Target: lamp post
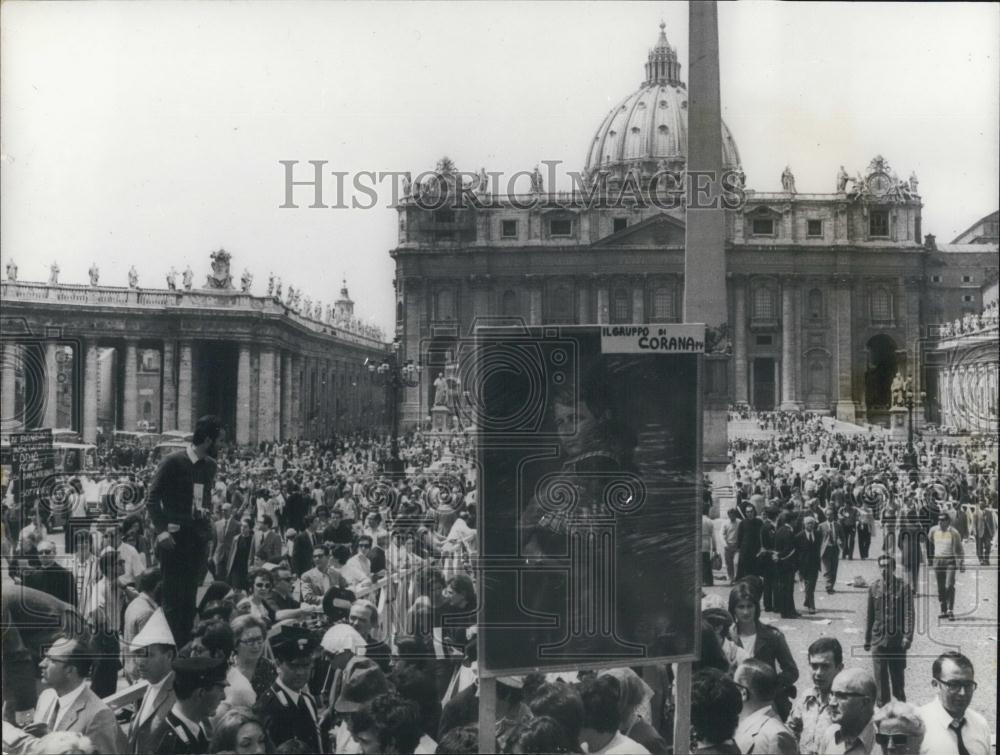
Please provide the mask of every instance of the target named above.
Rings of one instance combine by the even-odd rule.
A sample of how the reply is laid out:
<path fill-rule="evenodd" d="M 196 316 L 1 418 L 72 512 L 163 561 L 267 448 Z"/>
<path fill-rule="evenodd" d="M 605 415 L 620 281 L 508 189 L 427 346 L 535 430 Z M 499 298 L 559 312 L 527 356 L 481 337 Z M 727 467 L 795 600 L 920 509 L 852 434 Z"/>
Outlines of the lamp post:
<path fill-rule="evenodd" d="M 403 462 L 399 455 L 399 408 L 403 387 L 416 387 L 419 383 L 422 367 L 408 360 L 400 366 L 397 354 L 400 346 L 398 338 L 392 342 L 392 352 L 387 354 L 380 362 L 370 358 L 365 360 L 365 368 L 385 387 L 390 410 L 391 437 L 390 442 L 390 458 L 383 469 L 395 479 L 403 475 Z"/>
<path fill-rule="evenodd" d="M 913 390 L 912 381 L 908 379 L 903 389 L 903 404 L 907 410 L 908 425 L 907 446 L 903 461 L 904 468 L 908 469 L 912 473 L 917 469 L 917 458 L 913 442 L 914 438 L 913 421 L 913 409 L 917 404 L 918 398 L 921 402 L 927 395 L 923 392 L 918 392 Z"/>

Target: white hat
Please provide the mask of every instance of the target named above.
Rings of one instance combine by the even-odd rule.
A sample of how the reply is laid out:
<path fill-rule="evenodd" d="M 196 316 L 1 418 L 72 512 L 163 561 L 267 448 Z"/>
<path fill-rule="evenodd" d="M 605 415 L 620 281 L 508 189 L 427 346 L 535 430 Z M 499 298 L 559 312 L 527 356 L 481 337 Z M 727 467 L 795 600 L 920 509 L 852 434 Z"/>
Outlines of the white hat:
<path fill-rule="evenodd" d="M 324 650 L 334 655 L 347 651 L 360 656 L 365 655 L 366 640 L 353 627 L 347 624 L 334 624 L 324 635 L 320 644 Z"/>
<path fill-rule="evenodd" d="M 133 639 L 131 645 L 132 649 L 139 649 L 158 644 L 177 646 L 162 608 L 158 608 L 150 617 L 139 633 Z"/>

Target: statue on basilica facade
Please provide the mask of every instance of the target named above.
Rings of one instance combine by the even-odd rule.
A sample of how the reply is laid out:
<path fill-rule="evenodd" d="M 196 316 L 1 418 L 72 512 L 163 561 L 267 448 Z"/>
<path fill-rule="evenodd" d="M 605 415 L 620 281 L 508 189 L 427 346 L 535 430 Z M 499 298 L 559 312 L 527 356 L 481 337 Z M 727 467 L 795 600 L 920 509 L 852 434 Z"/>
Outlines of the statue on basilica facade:
<path fill-rule="evenodd" d="M 275 282 L 274 294 L 274 298 L 280 302 L 282 297 L 282 280 L 279 276 Z"/>
<path fill-rule="evenodd" d="M 138 274 L 136 269 L 133 264 L 128 271 L 128 283 L 129 287 L 134 289 L 138 287 Z"/>
<path fill-rule="evenodd" d="M 311 298 L 307 296 L 305 297 L 303 302 L 302 311 L 303 315 L 307 317 L 310 315 L 312 303 Z"/>
<path fill-rule="evenodd" d="M 891 384 L 891 407 L 900 407 L 905 406 L 905 394 L 907 381 L 904 379 L 900 371 L 897 371 Z"/>
<path fill-rule="evenodd" d="M 182 275 L 182 279 L 184 290 L 189 291 L 192 289 L 193 283 L 193 272 L 188 264 Z"/>
<path fill-rule="evenodd" d="M 781 180 L 782 190 L 792 194 L 796 193 L 795 180 L 794 176 L 790 169 L 787 165 L 781 175 Z"/>
<path fill-rule="evenodd" d="M 909 180 L 909 190 L 913 196 L 919 196 L 918 188 L 919 184 L 917 176 L 915 172 L 916 171 L 912 171 Z"/>
<path fill-rule="evenodd" d="M 17 279 L 18 269 L 16 262 L 11 258 L 6 265 L 6 273 L 8 281 L 12 282 L 16 282 Z"/>
<path fill-rule="evenodd" d="M 60 271 L 60 269 L 57 262 L 53 261 L 50 267 L 50 273 L 48 281 L 48 285 L 58 285 L 58 278 Z"/>
<path fill-rule="evenodd" d="M 837 193 L 846 193 L 846 187 L 849 177 L 843 165 L 841 165 L 837 175 Z"/>
<path fill-rule="evenodd" d="M 267 296 L 272 298 L 274 294 L 275 284 L 275 278 L 273 272 L 270 272 L 268 277 Z"/>
<path fill-rule="evenodd" d="M 544 193 L 544 185 L 543 178 L 538 166 L 536 164 L 531 176 L 531 193 L 536 195 Z"/>
<path fill-rule="evenodd" d="M 99 268 L 94 261 L 88 271 L 90 281 L 90 285 L 96 287 L 99 283 Z"/>
<path fill-rule="evenodd" d="M 212 262 L 212 273 L 207 278 L 205 288 L 212 289 L 230 290 L 233 288 L 232 281 L 232 277 L 230 273 L 230 265 L 231 255 L 222 248 L 210 255 Z"/>
<path fill-rule="evenodd" d="M 433 406 L 447 406 L 448 402 L 448 394 L 449 388 L 443 372 L 439 372 L 433 383 L 434 389 L 434 397 Z"/>
<path fill-rule="evenodd" d="M 241 280 L 241 289 L 242 293 L 249 293 L 252 285 L 253 280 L 253 276 L 246 267 L 242 273 Z"/>
<path fill-rule="evenodd" d="M 172 265 L 166 276 L 166 281 L 168 290 L 172 291 L 176 291 L 177 287 L 177 271 Z"/>
<path fill-rule="evenodd" d="M 286 301 L 286 305 L 292 306 L 295 298 L 295 289 L 293 285 L 289 284 L 287 291 Z"/>

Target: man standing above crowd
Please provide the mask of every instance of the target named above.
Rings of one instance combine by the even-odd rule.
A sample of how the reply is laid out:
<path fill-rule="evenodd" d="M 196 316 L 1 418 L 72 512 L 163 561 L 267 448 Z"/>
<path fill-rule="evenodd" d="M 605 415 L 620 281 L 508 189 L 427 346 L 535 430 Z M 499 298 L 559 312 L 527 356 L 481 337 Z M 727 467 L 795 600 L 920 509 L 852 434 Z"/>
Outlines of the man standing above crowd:
<path fill-rule="evenodd" d="M 917 710 L 925 726 L 925 734 L 920 751 L 921 755 L 987 755 L 992 751 L 990 726 L 984 716 L 969 707 L 977 687 L 973 665 L 970 659 L 954 650 L 938 656 L 932 664 L 933 685 L 938 693 L 934 700 Z"/>
<path fill-rule="evenodd" d="M 835 592 L 835 588 L 840 556 L 840 546 L 843 540 L 843 534 L 841 525 L 836 516 L 835 509 L 831 506 L 825 510 L 825 521 L 819 524 L 820 542 L 820 553 L 827 593 L 831 594 Z"/>
<path fill-rule="evenodd" d="M 211 537 L 210 523 L 206 513 L 217 467 L 215 459 L 219 445 L 224 441 L 225 433 L 220 419 L 212 414 L 198 419 L 191 444 L 186 449 L 169 454 L 161 462 L 154 476 L 149 495 L 149 514 L 157 534 L 156 544 L 163 580 L 168 587 L 164 592 L 163 607 L 174 637 L 180 646 L 186 643 L 190 637 L 196 613 L 197 588 L 207 569 L 208 547 Z"/>

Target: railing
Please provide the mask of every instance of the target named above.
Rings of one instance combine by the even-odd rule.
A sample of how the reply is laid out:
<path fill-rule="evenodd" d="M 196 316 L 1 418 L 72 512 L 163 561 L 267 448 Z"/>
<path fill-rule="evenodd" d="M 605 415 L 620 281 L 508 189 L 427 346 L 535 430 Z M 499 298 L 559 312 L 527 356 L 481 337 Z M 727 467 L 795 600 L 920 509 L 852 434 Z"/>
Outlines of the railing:
<path fill-rule="evenodd" d="M 135 288 L 65 284 L 52 285 L 34 282 L 6 281 L 0 284 L 0 299 L 6 302 L 17 301 L 44 302 L 65 305 L 81 305 L 157 309 L 225 309 L 259 313 L 263 312 L 285 317 L 312 331 L 368 347 L 385 348 L 385 343 L 375 337 L 346 328 L 339 324 L 325 322 L 300 314 L 276 298 L 235 291 L 204 289 L 180 290 Z"/>

